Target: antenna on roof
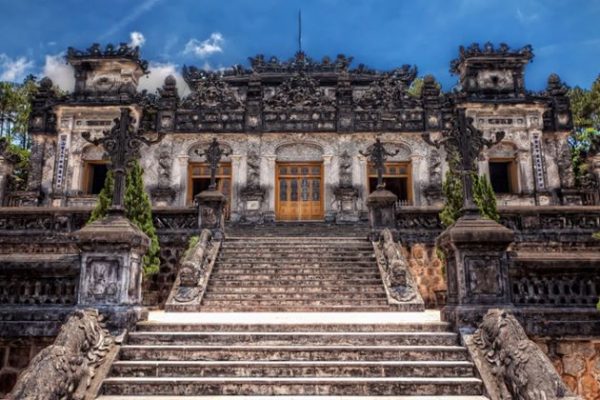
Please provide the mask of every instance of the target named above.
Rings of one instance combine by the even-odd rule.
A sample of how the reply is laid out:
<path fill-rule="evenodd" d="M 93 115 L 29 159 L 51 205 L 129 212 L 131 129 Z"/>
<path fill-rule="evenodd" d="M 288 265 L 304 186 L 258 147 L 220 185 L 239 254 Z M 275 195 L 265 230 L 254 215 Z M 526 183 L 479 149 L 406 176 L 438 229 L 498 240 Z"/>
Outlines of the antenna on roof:
<path fill-rule="evenodd" d="M 301 11 L 299 8 L 298 15 L 298 52 L 301 53 L 302 51 L 302 24 L 301 15 Z"/>

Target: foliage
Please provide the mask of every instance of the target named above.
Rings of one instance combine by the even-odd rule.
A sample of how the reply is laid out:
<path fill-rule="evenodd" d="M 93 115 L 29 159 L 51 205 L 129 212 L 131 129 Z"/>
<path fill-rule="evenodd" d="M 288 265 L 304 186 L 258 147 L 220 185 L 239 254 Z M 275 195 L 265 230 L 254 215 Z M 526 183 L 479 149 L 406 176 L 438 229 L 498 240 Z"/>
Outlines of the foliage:
<path fill-rule="evenodd" d="M 151 203 L 148 195 L 145 190 L 142 178 L 143 174 L 142 168 L 138 161 L 135 161 L 127 176 L 124 206 L 127 218 L 150 238 L 150 246 L 143 260 L 143 269 L 145 275 L 151 275 L 158 272 L 160 265 L 159 254 L 160 248 L 155 228 L 153 224 Z"/>
<path fill-rule="evenodd" d="M 442 186 L 442 190 L 445 201 L 443 208 L 439 215 L 443 226 L 447 227 L 454 223 L 460 216 L 460 211 L 463 204 L 463 192 L 462 181 L 456 169 L 451 167 L 447 172 Z M 497 210 L 497 204 L 496 197 L 490 182 L 485 176 L 478 176 L 473 173 L 473 195 L 474 201 L 483 217 L 497 221 L 499 220 L 499 214 Z"/>
<path fill-rule="evenodd" d="M 500 216 L 497 209 L 497 203 L 495 193 L 491 184 L 487 176 L 481 176 L 473 175 L 473 197 L 483 217 L 499 222 Z"/>
<path fill-rule="evenodd" d="M 445 201 L 444 205 L 439 215 L 443 226 L 448 227 L 460 217 L 460 210 L 463 204 L 463 198 L 462 183 L 459 175 L 451 170 L 446 171 L 446 176 L 442 186 L 442 191 Z"/>
<path fill-rule="evenodd" d="M 424 83 L 424 78 L 422 77 L 417 77 L 411 84 L 407 91 L 408 95 L 412 97 L 418 98 L 422 96 L 421 95 Z M 436 80 L 435 84 L 441 91 L 441 86 Z"/>
<path fill-rule="evenodd" d="M 25 190 L 29 168 L 30 150 L 22 148 L 12 143 L 9 143 L 5 151 L 5 155 L 10 159 L 13 164 L 13 170 L 9 178 L 8 185 L 10 191 Z M 8 140 L 5 138 L 0 138 L 0 140 Z"/>
<path fill-rule="evenodd" d="M 143 269 L 145 275 L 152 275 L 159 271 L 160 263 L 159 256 L 160 248 L 155 228 L 153 224 L 152 215 L 151 203 L 147 193 L 145 191 L 142 178 L 143 171 L 137 160 L 130 169 L 126 178 L 126 187 L 124 204 L 126 217 L 150 238 L 150 246 L 143 260 Z M 112 202 L 112 196 L 114 189 L 114 179 L 112 171 L 108 171 L 105 181 L 104 186 L 99 195 L 96 207 L 93 211 L 88 223 L 105 217 Z"/>
<path fill-rule="evenodd" d="M 200 236 L 198 235 L 194 235 L 189 238 L 187 246 L 185 253 L 184 253 L 186 258 L 188 257 L 200 240 Z"/>
<path fill-rule="evenodd" d="M 28 148 L 32 145 L 28 131 L 28 125 L 31 108 L 31 101 L 38 88 L 35 76 L 29 75 L 22 84 L 17 84 L 9 82 L 0 82 L 0 137 L 6 137 L 10 143 L 14 144 L 22 148 Z"/>
<path fill-rule="evenodd" d="M 590 90 L 584 89 L 577 87 L 570 89 L 568 95 L 570 99 L 571 108 L 573 115 L 574 129 L 569 139 L 569 144 L 571 149 L 572 163 L 577 186 L 581 184 L 581 179 L 585 174 L 586 166 L 585 162 L 593 143 L 600 141 L 600 75 L 592 85 Z"/>
<path fill-rule="evenodd" d="M 100 219 L 106 216 L 109 208 L 112 202 L 112 197 L 114 189 L 114 178 L 112 170 L 109 170 L 106 175 L 105 180 L 103 187 L 98 196 L 97 203 L 88 221 L 90 223 Z"/>

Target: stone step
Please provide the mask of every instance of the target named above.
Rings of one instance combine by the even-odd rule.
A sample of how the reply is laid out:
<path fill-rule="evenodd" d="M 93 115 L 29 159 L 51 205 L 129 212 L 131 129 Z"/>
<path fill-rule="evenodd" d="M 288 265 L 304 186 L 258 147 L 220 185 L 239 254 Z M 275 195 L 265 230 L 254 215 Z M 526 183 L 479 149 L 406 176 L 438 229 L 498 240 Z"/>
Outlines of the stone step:
<path fill-rule="evenodd" d="M 379 345 L 383 346 L 398 345 L 411 345 L 415 346 L 430 345 L 444 345 L 449 346 L 457 344 L 457 334 L 450 332 L 372 332 L 367 333 L 353 332 L 295 332 L 291 333 L 273 332 L 254 332 L 250 333 L 232 332 L 131 332 L 128 337 L 128 344 L 172 344 L 230 345 L 239 346 L 247 344 L 266 346 L 284 345 L 288 343 L 293 343 L 307 346 L 322 345 Z"/>
<path fill-rule="evenodd" d="M 221 254 L 229 255 L 230 254 L 251 254 L 253 255 L 266 253 L 284 255 L 291 255 L 308 252 L 317 252 L 321 254 L 336 255 L 336 254 L 345 255 L 352 254 L 369 255 L 373 253 L 373 248 L 358 248 L 351 246 L 347 248 L 335 248 L 317 247 L 311 248 L 292 246 L 285 248 L 263 248 L 259 246 L 254 246 L 246 248 L 231 248 L 227 247 L 221 250 Z"/>
<path fill-rule="evenodd" d="M 238 266 L 226 266 L 219 263 L 212 272 L 222 271 L 233 274 L 250 274 L 254 273 L 265 274 L 277 273 L 290 274 L 316 274 L 320 273 L 343 274 L 356 274 L 373 273 L 378 271 L 373 265 L 357 267 L 350 265 L 343 267 L 338 266 L 332 267 L 326 266 L 316 267 L 296 266 L 298 267 L 282 266 L 270 266 L 266 267 L 257 265 L 252 267 Z"/>
<path fill-rule="evenodd" d="M 136 329 L 137 332 L 193 332 L 201 331 L 208 332 L 448 332 L 450 328 L 449 323 L 440 321 L 422 322 L 382 323 L 373 324 L 371 323 L 278 323 L 274 322 L 270 323 L 242 324 L 236 323 L 210 323 L 205 321 L 199 322 L 164 322 L 142 321 L 137 324 Z M 331 318 L 327 316 L 323 318 Z"/>
<path fill-rule="evenodd" d="M 271 273 L 263 273 L 255 272 L 247 274 L 236 273 L 232 273 L 226 270 L 218 269 L 210 276 L 215 280 L 239 280 L 243 281 L 250 280 L 288 280 L 299 281 L 322 280 L 339 280 L 341 284 L 345 281 L 351 282 L 381 279 L 378 270 L 370 272 L 368 271 L 355 274 L 333 273 L 285 273 L 288 271 L 279 271 Z"/>
<path fill-rule="evenodd" d="M 292 286 L 301 287 L 305 286 L 334 287 L 344 287 L 348 288 L 353 286 L 362 285 L 382 285 L 382 282 L 380 278 L 358 279 L 351 279 L 351 276 L 346 279 L 290 279 L 284 279 L 252 280 L 248 279 L 243 281 L 222 279 L 213 279 L 212 276 L 207 285 L 212 286 L 228 287 L 230 286 L 239 287 L 242 281 L 244 286 L 248 287 L 253 286 L 272 286 L 287 287 Z"/>
<path fill-rule="evenodd" d="M 371 362 L 357 361 L 338 362 L 334 361 L 321 362 L 305 361 L 292 362 L 282 361 L 190 361 L 186 362 L 174 361 L 118 361 L 112 364 L 111 376 L 126 377 L 188 377 L 192 376 L 201 377 L 295 377 L 332 377 L 336 376 L 375 377 L 411 376 L 424 377 L 472 377 L 474 372 L 472 363 L 467 361 L 376 361 Z"/>
<path fill-rule="evenodd" d="M 236 286 L 226 287 L 209 285 L 206 290 L 206 294 L 212 293 L 229 294 L 302 294 L 317 293 L 315 294 L 329 293 L 333 294 L 340 293 L 340 294 L 349 293 L 356 295 L 362 293 L 375 293 L 380 294 L 386 292 L 381 284 L 376 285 L 354 286 L 311 286 L 305 285 L 298 287 L 284 287 L 263 285 L 259 286 L 247 286 L 242 287 Z"/>
<path fill-rule="evenodd" d="M 384 306 L 388 305 L 387 299 L 364 299 L 358 295 L 355 299 L 325 299 L 313 298 L 304 300 L 300 299 L 280 300 L 276 299 L 258 300 L 255 299 L 229 300 L 203 299 L 202 305 L 210 305 L 214 306 L 218 305 L 229 306 L 235 306 L 237 305 L 245 307 L 258 306 L 256 307 L 273 306 L 277 306 L 279 307 L 301 305 L 312 306 L 318 306 L 322 305 L 326 306 L 345 305 L 351 306 L 374 305 Z"/>
<path fill-rule="evenodd" d="M 236 306 L 212 305 L 208 304 L 201 306 L 200 311 L 205 312 L 210 312 L 221 313 L 225 311 L 234 313 L 239 312 L 249 313 L 252 312 L 291 312 L 295 313 L 318 312 L 384 312 L 407 311 L 417 311 L 415 310 L 401 310 L 394 306 L 388 305 L 384 306 L 374 305 L 366 305 L 358 306 L 353 304 L 349 305 L 334 305 L 336 306 L 322 305 L 317 306 L 309 305 L 291 305 L 283 306 L 279 305 L 269 306 Z"/>
<path fill-rule="evenodd" d="M 321 262 L 289 262 L 286 260 L 282 260 L 275 262 L 263 262 L 257 261 L 249 262 L 245 261 L 239 262 L 229 262 L 226 260 L 219 260 L 218 266 L 230 268 L 284 268 L 318 268 L 320 269 L 325 268 L 332 269 L 336 268 L 341 269 L 353 268 L 358 269 L 371 269 L 376 268 L 375 260 L 368 260 L 357 262 L 347 263 L 349 262 L 329 262 L 325 263 Z"/>
<path fill-rule="evenodd" d="M 258 395 L 393 395 L 418 393 L 432 395 L 442 394 L 463 395 L 472 395 L 481 394 L 482 383 L 479 379 L 471 377 L 444 377 L 440 378 L 422 377 L 346 377 L 324 378 L 319 377 L 307 378 L 241 377 L 188 377 L 184 378 L 178 377 L 145 377 L 141 378 L 131 377 L 113 377 L 105 380 L 103 387 L 103 394 L 114 395 L 186 395 L 196 393 L 201 393 L 207 395 L 225 395 L 229 394 Z"/>
<path fill-rule="evenodd" d="M 382 291 L 374 293 L 364 293 L 346 292 L 332 293 L 328 292 L 314 293 L 238 293 L 206 292 L 203 299 L 210 300 L 236 300 L 240 301 L 249 300 L 305 300 L 318 299 L 329 300 L 338 299 L 342 300 L 349 299 L 355 299 L 358 295 L 362 299 L 388 299 L 383 289 Z"/>
<path fill-rule="evenodd" d="M 468 395 L 462 396 L 445 395 L 425 396 L 412 395 L 402 396 L 331 396 L 322 395 L 318 396 L 286 396 L 285 400 L 489 400 L 489 397 L 475 395 L 473 396 Z M 160 400 L 250 400 L 273 400 L 273 396 L 237 396 L 233 395 L 221 396 L 168 396 L 130 396 L 108 395 L 102 395 L 97 398 L 99 400 L 139 400 L 143 399 Z"/>
<path fill-rule="evenodd" d="M 426 346 L 303 346 L 299 345 L 289 346 L 254 346 L 250 345 L 238 346 L 208 346 L 186 345 L 128 345 L 121 346 L 120 360 L 153 361 L 167 360 L 172 361 L 193 361 L 198 360 L 211 361 L 253 361 L 257 360 L 266 361 L 395 361 L 435 361 L 439 360 L 452 361 L 467 361 L 466 348 L 458 346 L 442 346 L 438 345 Z"/>
<path fill-rule="evenodd" d="M 281 243 L 290 242 L 307 242 L 311 243 L 318 242 L 338 242 L 342 241 L 349 242 L 366 242 L 368 238 L 357 236 L 282 236 L 278 237 L 270 236 L 254 236 L 250 237 L 242 236 L 238 237 L 233 235 L 231 236 L 227 236 L 227 241 L 231 243 L 238 242 L 246 242 L 250 241 L 257 242 L 261 241 L 266 242 L 277 242 Z"/>
<path fill-rule="evenodd" d="M 282 262 L 319 263 L 321 264 L 331 262 L 356 262 L 354 261 L 364 262 L 375 259 L 374 254 L 366 255 L 362 256 L 351 253 L 347 255 L 334 256 L 322 255 L 317 252 L 308 252 L 303 254 L 298 252 L 293 256 L 287 256 L 282 259 L 282 256 L 270 252 L 263 254 L 254 256 L 243 253 L 227 255 L 228 256 L 219 255 L 216 261 L 238 262 L 236 261 L 249 262 L 269 262 L 273 261 L 278 262 Z"/>

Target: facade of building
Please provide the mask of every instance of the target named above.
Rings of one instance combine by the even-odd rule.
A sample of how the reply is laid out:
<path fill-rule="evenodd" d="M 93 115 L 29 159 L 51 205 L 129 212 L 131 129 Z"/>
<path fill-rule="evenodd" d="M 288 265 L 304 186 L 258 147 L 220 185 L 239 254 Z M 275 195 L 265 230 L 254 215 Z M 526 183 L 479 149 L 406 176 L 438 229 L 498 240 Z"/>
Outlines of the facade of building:
<path fill-rule="evenodd" d="M 93 204 L 107 171 L 104 150 L 85 141 L 81 135 L 87 132 L 93 137 L 110 128 L 121 107 L 130 107 L 144 129 L 167 133 L 159 146 L 141 149 L 144 179 L 155 206 L 183 207 L 192 205 L 194 195 L 208 187 L 209 171 L 202 152 L 215 137 L 226 151 L 217 174 L 219 189 L 230 199 L 228 214 L 231 221 L 316 220 L 347 222 L 366 217 L 366 197 L 376 186 L 376 174 L 363 153 L 379 138 L 390 152 L 398 153 L 388 159 L 384 176 L 387 188 L 398 196 L 399 206 L 437 206 L 442 203 L 441 188 L 447 166 L 445 153 L 427 144 L 421 135 L 428 133 L 434 138 L 449 126 L 454 108 L 463 107 L 479 129 L 491 136 L 500 131 L 506 133 L 501 143 L 485 151 L 479 162 L 480 173 L 489 176 L 501 205 L 581 204 L 582 199 L 572 191 L 574 183 L 567 140 L 572 124 L 566 88 L 556 74 L 549 77 L 547 89 L 540 93 L 527 92 L 524 81 L 525 68 L 533 56 L 531 47 L 514 50 L 505 46 L 475 45 L 461 49 L 458 58 L 451 63 L 451 71 L 458 76 L 458 86 L 453 92 L 443 93 L 432 76 L 423 77 L 420 93 L 410 89 L 417 76 L 417 68 L 406 65 L 387 72 L 374 71 L 361 64 L 353 68 L 352 58 L 341 55 L 316 61 L 300 52 L 286 62 L 260 55 L 250 58 L 250 68 L 236 66 L 220 74 L 187 66 L 182 73 L 192 93 L 181 98 L 174 77 L 168 77 L 157 94 L 139 93 L 136 86 L 147 71 L 147 63 L 140 59 L 138 49 L 95 45 L 85 51 L 68 50 L 67 61 L 75 68 L 75 91 L 61 98 L 53 94 L 51 81 L 44 79 L 34 104 L 30 130 L 33 136 L 32 165 L 27 192 L 14 193 L 4 204 L 18 205 L 77 206 Z"/>

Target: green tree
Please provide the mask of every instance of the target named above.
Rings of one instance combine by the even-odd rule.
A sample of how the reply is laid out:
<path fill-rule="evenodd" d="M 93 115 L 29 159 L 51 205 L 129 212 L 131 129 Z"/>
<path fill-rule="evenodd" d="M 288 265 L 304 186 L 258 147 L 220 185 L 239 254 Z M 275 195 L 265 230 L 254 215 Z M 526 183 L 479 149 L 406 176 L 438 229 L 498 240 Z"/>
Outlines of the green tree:
<path fill-rule="evenodd" d="M 568 94 L 570 101 L 573 117 L 574 129 L 569 139 L 573 168 L 577 185 L 579 185 L 586 168 L 585 162 L 589 151 L 594 141 L 600 140 L 600 75 L 593 83 L 589 90 L 576 87 L 569 90 Z"/>
<path fill-rule="evenodd" d="M 143 260 L 143 268 L 145 275 L 151 275 L 158 272 L 160 265 L 159 254 L 160 248 L 155 228 L 153 224 L 151 203 L 149 197 L 144 188 L 142 176 L 143 172 L 142 168 L 138 161 L 135 161 L 127 176 L 124 206 L 127 218 L 150 238 L 150 246 Z"/>
<path fill-rule="evenodd" d="M 22 148 L 29 148 L 31 144 L 30 138 L 28 132 L 28 125 L 31 108 L 31 102 L 34 95 L 37 91 L 38 85 L 34 76 L 31 75 L 26 78 L 22 84 L 17 84 L 9 82 L 0 82 L 0 137 L 6 137 L 10 143 L 17 145 Z"/>
<path fill-rule="evenodd" d="M 89 223 L 93 222 L 102 218 L 106 216 L 109 208 L 112 202 L 112 198 L 114 190 L 114 178 L 112 170 L 109 170 L 106 175 L 103 187 L 98 196 L 96 206 L 92 212 L 88 222 Z"/>
<path fill-rule="evenodd" d="M 143 176 L 143 170 L 137 160 L 130 169 L 126 177 L 126 185 L 124 205 L 126 217 L 150 238 L 150 246 L 143 260 L 143 271 L 146 276 L 154 274 L 159 271 L 160 263 L 159 256 L 160 248 L 157 234 L 153 224 L 151 204 L 149 197 L 144 188 L 142 176 Z M 109 208 L 112 202 L 112 196 L 114 189 L 114 178 L 111 170 L 109 171 L 104 182 L 104 186 L 99 195 L 97 204 L 88 221 L 90 223 L 106 216 Z"/>
<path fill-rule="evenodd" d="M 442 186 L 442 190 L 445 200 L 444 205 L 439 215 L 443 226 L 447 227 L 454 223 L 460 216 L 460 211 L 463 204 L 463 188 L 461 179 L 455 168 L 450 168 L 447 172 Z M 497 210 L 497 204 L 496 197 L 490 182 L 485 176 L 479 176 L 473 173 L 473 199 L 483 217 L 499 222 L 499 214 Z"/>

